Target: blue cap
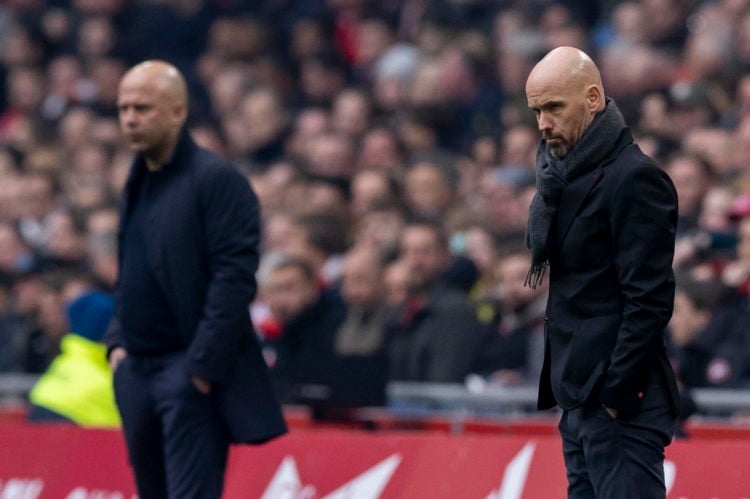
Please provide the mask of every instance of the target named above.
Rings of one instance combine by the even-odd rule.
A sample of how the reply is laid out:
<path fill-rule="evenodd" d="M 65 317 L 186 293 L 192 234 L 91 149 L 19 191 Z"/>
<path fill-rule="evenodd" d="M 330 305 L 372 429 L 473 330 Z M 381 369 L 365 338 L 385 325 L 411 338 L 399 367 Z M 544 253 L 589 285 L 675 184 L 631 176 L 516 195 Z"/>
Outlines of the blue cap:
<path fill-rule="evenodd" d="M 78 335 L 94 341 L 100 341 L 106 332 L 112 316 L 114 305 L 114 299 L 108 294 L 103 292 L 95 291 L 83 295 L 71 303 L 67 311 L 71 332 Z"/>

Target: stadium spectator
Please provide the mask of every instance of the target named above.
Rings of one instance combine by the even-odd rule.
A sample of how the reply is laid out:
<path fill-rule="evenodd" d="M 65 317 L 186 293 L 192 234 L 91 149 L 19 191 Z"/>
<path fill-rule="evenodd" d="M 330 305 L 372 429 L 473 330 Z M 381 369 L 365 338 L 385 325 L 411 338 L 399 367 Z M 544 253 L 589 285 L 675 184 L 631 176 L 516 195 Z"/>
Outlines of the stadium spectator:
<path fill-rule="evenodd" d="M 535 386 L 539 379 L 544 353 L 544 321 L 546 302 L 546 284 L 535 289 L 527 288 L 524 284 L 530 263 L 530 257 L 523 247 L 519 246 L 516 250 L 507 250 L 503 257 L 497 261 L 497 292 L 493 301 L 486 302 L 484 307 L 479 307 L 479 317 L 487 322 L 483 326 L 483 337 L 471 370 L 486 378 L 488 382 L 505 386 L 524 385 Z"/>
<path fill-rule="evenodd" d="M 308 402 L 313 405 L 326 404 L 336 396 L 337 384 L 345 373 L 340 371 L 334 348 L 334 338 L 345 317 L 346 311 L 344 303 L 336 290 L 322 290 L 313 266 L 303 259 L 284 256 L 269 269 L 263 283 L 262 296 L 269 309 L 271 316 L 277 321 L 280 331 L 277 338 L 268 342 L 270 347 L 275 351 L 275 362 L 272 373 L 280 399 L 285 402 Z"/>
<path fill-rule="evenodd" d="M 101 342 L 106 331 L 112 314 L 113 302 L 112 297 L 102 292 L 88 291 L 76 298 L 66 306 L 71 331 L 61 339 L 61 352 L 35 385 L 29 396 L 32 406 L 28 416 L 30 421 L 67 421 L 86 427 L 120 427 L 120 417 L 115 404 L 112 386 L 112 374 L 106 360 L 106 348 Z"/>
<path fill-rule="evenodd" d="M 448 243 L 441 228 L 432 222 L 416 221 L 407 224 L 402 231 L 399 244 L 400 257 L 408 271 L 408 294 L 390 328 L 388 341 L 389 379 L 403 381 L 461 382 L 468 373 L 479 341 L 479 326 L 474 310 L 466 294 L 446 285 L 443 279 L 451 264 Z"/>

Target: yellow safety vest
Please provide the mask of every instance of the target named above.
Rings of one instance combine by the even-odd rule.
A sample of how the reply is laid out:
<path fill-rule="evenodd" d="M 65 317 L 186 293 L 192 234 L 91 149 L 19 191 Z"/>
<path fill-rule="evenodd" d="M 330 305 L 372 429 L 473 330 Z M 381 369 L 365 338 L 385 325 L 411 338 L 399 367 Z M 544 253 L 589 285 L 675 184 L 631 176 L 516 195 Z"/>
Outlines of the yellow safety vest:
<path fill-rule="evenodd" d="M 57 413 L 84 427 L 119 427 L 121 423 L 120 417 L 115 403 L 111 372 L 106 357 L 106 348 L 103 344 L 95 342 L 75 334 L 67 334 L 62 339 L 60 345 L 61 352 L 54 360 L 37 382 L 30 393 L 30 402 Z"/>

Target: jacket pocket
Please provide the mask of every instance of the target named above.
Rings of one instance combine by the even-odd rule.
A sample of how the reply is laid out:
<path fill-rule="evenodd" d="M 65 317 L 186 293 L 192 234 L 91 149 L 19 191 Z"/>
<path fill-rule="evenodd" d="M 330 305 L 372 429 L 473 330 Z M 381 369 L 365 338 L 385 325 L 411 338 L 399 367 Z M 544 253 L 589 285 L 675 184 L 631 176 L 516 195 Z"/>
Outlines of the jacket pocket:
<path fill-rule="evenodd" d="M 604 373 L 609 365 L 610 359 L 616 340 L 622 316 L 618 313 L 581 320 L 572 336 L 571 347 L 567 368 L 562 378 L 580 388 L 579 400 L 583 400 L 589 395 L 599 379 Z"/>

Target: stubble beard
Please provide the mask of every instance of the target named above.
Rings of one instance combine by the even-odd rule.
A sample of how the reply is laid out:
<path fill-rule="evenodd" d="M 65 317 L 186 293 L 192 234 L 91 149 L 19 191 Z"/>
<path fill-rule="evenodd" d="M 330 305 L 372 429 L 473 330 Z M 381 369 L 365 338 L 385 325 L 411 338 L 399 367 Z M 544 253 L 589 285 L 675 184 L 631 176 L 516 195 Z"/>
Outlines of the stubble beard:
<path fill-rule="evenodd" d="M 549 146 L 549 150 L 552 155 L 557 159 L 562 159 L 569 153 L 570 148 L 565 144 L 558 146 Z"/>

